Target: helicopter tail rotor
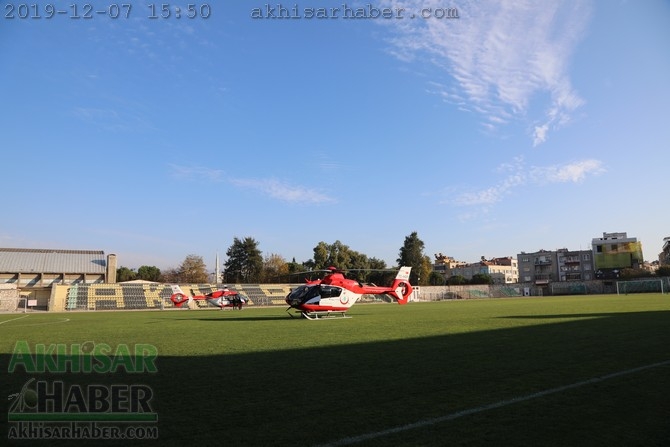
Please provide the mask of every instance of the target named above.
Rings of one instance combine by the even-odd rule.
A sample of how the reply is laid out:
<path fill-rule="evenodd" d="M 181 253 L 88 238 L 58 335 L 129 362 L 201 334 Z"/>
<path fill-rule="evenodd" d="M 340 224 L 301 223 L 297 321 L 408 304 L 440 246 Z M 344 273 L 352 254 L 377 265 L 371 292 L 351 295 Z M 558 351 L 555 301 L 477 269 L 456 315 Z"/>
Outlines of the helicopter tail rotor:
<path fill-rule="evenodd" d="M 186 303 L 190 302 L 192 299 L 192 297 L 185 294 L 182 290 L 179 285 L 171 285 L 173 293 L 170 298 L 175 307 L 180 308 Z"/>
<path fill-rule="evenodd" d="M 389 294 L 401 305 L 407 304 L 408 301 L 413 291 L 413 289 L 409 281 L 411 267 L 404 266 L 400 268 L 392 286 L 393 291 Z"/>
<path fill-rule="evenodd" d="M 176 293 L 171 296 L 171 300 L 175 306 L 175 307 L 180 308 L 186 303 L 190 302 L 192 299 L 192 297 L 184 295 L 183 293 Z"/>

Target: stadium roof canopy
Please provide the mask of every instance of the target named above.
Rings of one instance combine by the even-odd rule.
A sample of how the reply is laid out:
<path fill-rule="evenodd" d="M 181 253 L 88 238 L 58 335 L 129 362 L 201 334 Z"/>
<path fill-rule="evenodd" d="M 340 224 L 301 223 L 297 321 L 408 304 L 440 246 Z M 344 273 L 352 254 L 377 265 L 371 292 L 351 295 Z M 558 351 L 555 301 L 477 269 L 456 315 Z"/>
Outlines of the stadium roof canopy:
<path fill-rule="evenodd" d="M 105 274 L 107 263 L 104 251 L 84 250 L 31 249 L 0 248 L 0 272 L 31 273 L 68 273 Z"/>

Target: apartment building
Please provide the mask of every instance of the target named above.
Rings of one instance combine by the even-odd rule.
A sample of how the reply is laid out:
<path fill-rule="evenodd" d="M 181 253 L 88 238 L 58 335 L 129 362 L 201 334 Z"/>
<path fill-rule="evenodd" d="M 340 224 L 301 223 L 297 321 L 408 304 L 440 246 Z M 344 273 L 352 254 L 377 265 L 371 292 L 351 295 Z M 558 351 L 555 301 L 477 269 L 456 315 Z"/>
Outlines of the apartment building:
<path fill-rule="evenodd" d="M 670 265 L 670 237 L 665 237 L 663 240 L 662 252 L 659 255 L 659 261 L 660 265 Z"/>
<path fill-rule="evenodd" d="M 447 270 L 447 278 L 454 276 L 462 276 L 470 281 L 474 275 L 483 274 L 490 276 L 495 284 L 507 284 L 519 282 L 519 272 L 517 259 L 510 257 L 501 257 L 499 258 L 493 258 L 489 260 L 483 259 L 479 262 L 469 264 L 455 265 Z"/>
<path fill-rule="evenodd" d="M 641 243 L 635 237 L 628 237 L 626 232 L 608 233 L 604 232 L 602 238 L 592 238 L 592 247 L 596 279 L 615 278 L 619 277 L 620 271 L 626 268 L 640 268 L 644 263 Z"/>

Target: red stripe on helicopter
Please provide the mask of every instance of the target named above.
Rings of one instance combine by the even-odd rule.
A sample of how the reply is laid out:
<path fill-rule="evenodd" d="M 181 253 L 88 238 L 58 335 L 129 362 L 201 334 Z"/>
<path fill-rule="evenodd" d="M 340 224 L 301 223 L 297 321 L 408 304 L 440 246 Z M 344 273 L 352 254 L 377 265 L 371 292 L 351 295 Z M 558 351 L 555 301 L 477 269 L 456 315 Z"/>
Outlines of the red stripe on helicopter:
<path fill-rule="evenodd" d="M 305 304 L 298 306 L 298 309 L 306 311 L 345 311 L 349 310 L 349 307 L 326 306 L 316 305 L 312 305 Z"/>

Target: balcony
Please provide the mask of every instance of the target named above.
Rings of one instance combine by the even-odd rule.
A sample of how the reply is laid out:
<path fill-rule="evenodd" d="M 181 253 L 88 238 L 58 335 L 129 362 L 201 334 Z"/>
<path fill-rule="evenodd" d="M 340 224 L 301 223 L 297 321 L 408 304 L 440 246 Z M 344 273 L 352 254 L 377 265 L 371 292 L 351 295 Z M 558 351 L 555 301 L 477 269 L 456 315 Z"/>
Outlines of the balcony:
<path fill-rule="evenodd" d="M 548 274 L 536 274 L 535 276 L 535 280 L 538 281 L 547 281 L 552 279 L 552 275 L 547 273 Z"/>

